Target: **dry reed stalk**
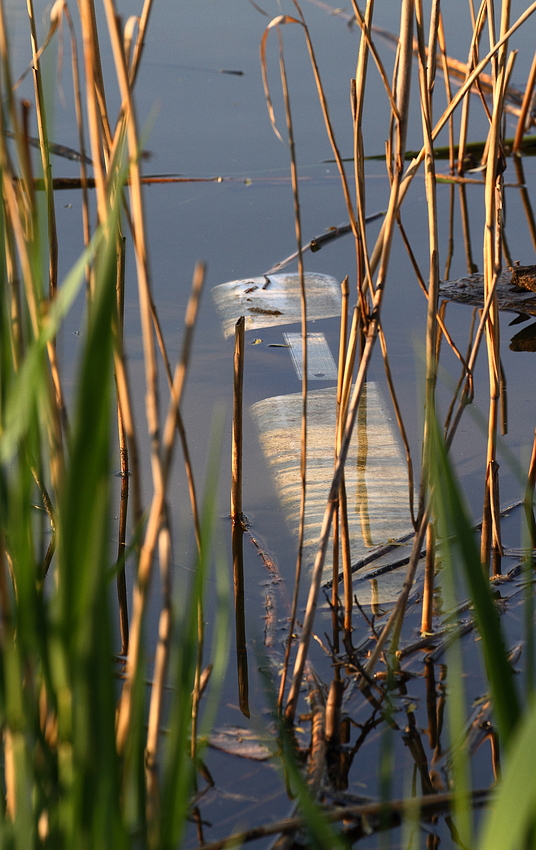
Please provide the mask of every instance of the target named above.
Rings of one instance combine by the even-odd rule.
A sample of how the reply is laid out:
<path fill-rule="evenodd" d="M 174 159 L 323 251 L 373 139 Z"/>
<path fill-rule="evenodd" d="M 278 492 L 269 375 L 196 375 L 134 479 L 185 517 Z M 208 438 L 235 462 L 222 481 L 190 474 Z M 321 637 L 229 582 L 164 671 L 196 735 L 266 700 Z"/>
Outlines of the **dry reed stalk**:
<path fill-rule="evenodd" d="M 114 329 L 114 368 L 118 408 L 121 425 L 125 432 L 128 447 L 130 480 L 132 484 L 132 511 L 134 528 L 138 531 L 142 518 L 143 512 L 141 492 L 141 479 L 139 459 L 139 453 L 133 414 L 126 362 L 123 349 L 123 338 L 118 329 Z"/>
<path fill-rule="evenodd" d="M 420 632 L 425 635 L 432 633 L 433 617 L 434 583 L 435 565 L 435 536 L 433 523 L 429 523 L 426 534 L 426 553 L 423 594 Z"/>
<path fill-rule="evenodd" d="M 16 152 L 24 180 L 13 182 L 14 170 L 7 150 L 4 132 L 0 134 L 0 168 L 2 172 L 2 190 L 6 222 L 5 230 L 10 235 L 5 241 L 8 266 L 12 271 L 12 305 L 17 317 L 16 322 L 20 345 L 20 351 L 15 362 L 23 355 L 22 314 L 19 297 L 14 290 L 18 264 L 20 269 L 29 317 L 32 338 L 37 340 L 42 326 L 45 295 L 42 290 L 40 277 L 32 257 L 37 237 L 37 217 L 35 201 L 31 187 L 31 163 L 27 148 L 27 109 L 23 105 L 22 130 L 18 117 L 12 89 L 8 42 L 3 12 L 0 8 L 0 60 L 2 65 L 7 113 L 15 132 Z M 46 426 L 49 448 L 51 480 L 55 492 L 60 487 L 63 471 L 63 399 L 53 342 L 48 342 L 47 347 L 49 368 L 46 380 L 47 407 Z M 30 179 L 30 183 L 26 183 L 24 178 Z"/>
<path fill-rule="evenodd" d="M 70 34 L 72 79 L 76 122 L 78 133 L 78 147 L 81 155 L 80 162 L 80 175 L 82 195 L 82 227 L 85 246 L 89 245 L 91 235 L 86 163 L 85 138 L 80 79 L 77 41 L 72 19 L 67 5 L 63 4 L 62 11 L 65 15 L 68 25 Z M 88 268 L 86 272 L 89 292 L 90 272 Z M 53 188 L 55 188 L 53 180 Z"/>
<path fill-rule="evenodd" d="M 283 15 L 273 19 L 265 30 L 261 39 L 260 56 L 264 89 L 271 122 L 275 133 L 281 139 L 275 120 L 267 77 L 266 52 L 266 42 L 270 31 L 274 26 L 277 32 L 279 47 L 279 66 L 283 95 L 290 160 L 291 179 L 294 210 L 295 233 L 297 246 L 298 270 L 300 285 L 302 352 L 302 402 L 300 472 L 300 483 L 301 487 L 298 541 L 293 598 L 288 638 L 279 691 L 278 704 L 282 705 L 295 620 L 297 611 L 299 587 L 301 578 L 303 548 L 305 528 L 306 470 L 307 462 L 307 398 L 308 376 L 307 327 L 307 307 L 302 247 L 301 221 L 296 158 L 294 136 L 281 30 L 281 25 L 291 23 L 300 23 L 304 29 L 308 38 L 308 33 L 302 22 L 290 17 Z"/>
<path fill-rule="evenodd" d="M 536 82 L 536 52 L 535 52 L 529 73 L 525 89 L 521 108 L 517 126 L 513 146 L 513 151 L 516 155 L 521 153 L 523 137 L 530 124 L 533 123 L 533 119 L 527 120 L 533 99 L 533 93 Z"/>
<path fill-rule="evenodd" d="M 233 518 L 232 524 L 233 585 L 234 589 L 235 623 L 237 669 L 239 707 L 245 717 L 250 718 L 248 666 L 245 615 L 245 590 L 244 579 L 243 546 L 244 525 L 240 518 Z M 268 619 L 265 627 L 268 632 Z"/>
<path fill-rule="evenodd" d="M 352 580 L 352 571 L 349 527 L 348 522 L 348 516 L 347 497 L 344 473 L 343 471 L 340 483 L 338 505 L 341 548 L 344 595 L 344 631 L 349 636 L 352 630 L 353 585 Z"/>
<path fill-rule="evenodd" d="M 205 275 L 205 265 L 199 262 L 194 271 L 191 293 L 185 316 L 185 330 L 181 356 L 174 373 L 167 416 L 164 424 L 162 442 L 162 466 L 164 482 L 164 493 L 170 471 L 178 419 L 191 353 L 194 332 Z M 201 676 L 204 640 L 204 622 L 202 601 L 200 598 L 198 607 L 196 667 L 192 700 L 192 723 L 191 736 L 192 758 L 195 757 L 197 742 L 197 723 L 199 704 L 201 697 Z M 198 525 L 195 532 L 199 550 L 201 544 Z M 158 500 L 153 511 L 156 518 L 159 505 Z M 166 647 L 168 655 L 170 647 L 168 640 Z M 161 661 L 167 665 L 167 655 Z M 170 562 L 166 567 L 170 570 Z"/>
<path fill-rule="evenodd" d="M 363 289 L 365 285 L 365 280 L 371 281 L 371 277 L 366 260 L 368 253 L 366 230 L 364 225 L 366 204 L 365 193 L 364 154 L 362 131 L 362 118 L 366 78 L 367 74 L 370 34 L 370 25 L 373 12 L 374 0 L 368 0 L 361 26 L 362 33 L 355 75 L 355 79 L 351 80 L 351 90 L 350 94 L 353 126 L 354 179 L 355 183 L 357 222 L 356 250 L 357 260 L 357 285 L 358 297 L 364 301 Z"/>
<path fill-rule="evenodd" d="M 536 0 L 517 18 L 517 19 L 473 70 L 460 88 L 456 93 L 433 128 L 432 133 L 433 142 L 459 104 L 471 88 L 477 78 L 497 52 L 508 40 L 526 21 L 536 10 Z M 401 180 L 398 196 L 398 205 L 402 203 L 412 181 L 425 156 L 424 146 L 407 168 Z M 370 267 L 373 272 L 377 269 L 383 250 L 383 243 L 388 229 L 385 219 L 370 258 Z"/>
<path fill-rule="evenodd" d="M 502 228 L 502 155 L 501 140 L 504 94 L 513 58 L 507 63 L 507 41 L 504 41 L 497 53 L 496 66 L 496 81 L 493 99 L 492 121 L 489 134 L 485 178 L 485 226 L 483 243 L 484 275 L 484 293 L 485 299 L 495 288 L 495 283 L 501 268 L 500 244 Z M 495 473 L 501 390 L 499 316 L 496 295 L 493 295 L 486 325 L 486 340 L 488 356 L 489 388 L 488 440 L 487 444 L 485 488 L 481 545 L 481 562 L 489 567 L 490 554 L 492 550 L 501 551 L 500 526 L 493 520 L 499 509 L 498 479 Z M 501 34 L 507 31 L 508 27 L 510 3 L 506 0 L 502 3 Z M 494 42 L 493 19 L 493 3 L 487 12 L 490 37 Z"/>
<path fill-rule="evenodd" d="M 440 11 L 439 16 L 437 36 L 445 88 L 446 99 L 448 104 L 452 99 L 452 92 L 448 70 L 447 52 L 446 47 L 443 19 L 443 17 Z M 455 145 L 454 138 L 454 124 L 452 115 L 449 120 L 449 171 L 454 174 L 455 162 L 455 156 L 454 149 Z"/>
<path fill-rule="evenodd" d="M 477 267 L 473 260 L 471 236 L 468 207 L 467 202 L 467 195 L 465 185 L 461 184 L 459 186 L 460 214 L 464 243 L 467 272 L 471 274 L 477 271 Z"/>
<path fill-rule="evenodd" d="M 42 78 L 40 67 L 39 52 L 33 5 L 33 0 L 27 0 L 27 8 L 29 21 L 32 52 L 32 61 L 36 114 L 40 146 L 41 162 L 43 173 L 47 206 L 48 244 L 49 258 L 49 294 L 51 298 L 56 291 L 58 280 L 58 246 L 55 211 L 54 196 L 52 186 L 52 174 L 48 146 L 48 137 Z"/>
<path fill-rule="evenodd" d="M 468 336 L 467 352 L 462 362 L 461 374 L 459 378 L 443 424 L 444 434 L 448 434 L 456 402 L 465 384 L 468 400 L 472 399 L 473 395 L 472 382 L 472 376 L 467 365 L 471 354 L 477 312 L 477 308 L 473 308 L 471 315 L 471 321 Z"/>
<path fill-rule="evenodd" d="M 397 219 L 397 224 L 417 279 L 420 287 L 424 295 L 428 300 L 428 290 L 409 241 L 406 232 L 399 215 Z M 447 327 L 442 314 L 442 306 L 436 314 L 436 319 L 440 330 L 447 343 L 462 365 L 465 366 L 465 359 L 456 345 Z M 394 387 L 391 394 L 394 395 Z M 396 403 L 393 398 L 393 402 L 396 407 Z M 436 183 L 438 179 L 436 174 Z"/>
<path fill-rule="evenodd" d="M 235 327 L 235 338 L 233 384 L 233 405 L 231 479 L 231 505 L 230 514 L 233 521 L 241 522 L 242 518 L 242 443 L 243 397 L 244 347 L 244 335 L 245 319 L 242 315 L 238 320 Z"/>
<path fill-rule="evenodd" d="M 106 176 L 103 165 L 103 150 L 107 154 L 109 150 L 109 139 L 103 126 L 101 105 L 104 97 L 98 40 L 93 4 L 92 0 L 78 0 L 79 12 L 82 32 L 84 73 L 86 86 L 85 91 L 85 97 L 88 120 L 88 129 L 97 200 L 97 212 L 99 221 L 104 222 L 107 218 L 108 206 L 106 186 Z M 105 126 L 109 128 L 107 119 Z"/>
<path fill-rule="evenodd" d="M 447 281 L 450 277 L 452 260 L 454 256 L 454 248 L 455 242 L 454 238 L 455 218 L 455 189 L 454 184 L 449 186 L 449 205 L 448 228 L 448 242 L 444 267 L 443 279 Z M 445 314 L 441 307 L 438 315 Z M 437 181 L 437 174 L 436 176 L 436 183 Z"/>
<path fill-rule="evenodd" d="M 178 408 L 176 425 L 181 445 L 187 481 L 195 535 L 198 548 L 200 548 L 200 520 L 196 488 L 186 432 L 181 411 Z M 151 295 L 150 300 L 150 310 L 157 342 L 164 366 L 170 391 L 172 390 L 173 378 L 164 338 L 155 304 Z M 130 227 L 132 231 L 132 224 L 129 220 Z"/>
<path fill-rule="evenodd" d="M 145 37 L 153 4 L 153 0 L 144 0 L 144 2 L 141 15 L 137 19 L 138 29 L 138 33 L 134 48 L 129 70 L 131 88 L 134 87 L 139 69 L 145 41 Z"/>
<path fill-rule="evenodd" d="M 344 370 L 347 353 L 348 321 L 348 307 L 349 295 L 348 276 L 346 275 L 341 284 L 341 317 L 339 329 L 339 342 L 337 378 L 336 427 L 334 454 L 334 461 L 336 461 L 339 445 L 340 422 L 343 415 L 341 407 Z M 333 538 L 333 571 L 332 594 L 333 644 L 335 653 L 339 651 L 339 622 L 338 618 L 339 602 L 338 586 L 339 564 L 339 506 L 337 506 L 334 517 Z"/>
<path fill-rule="evenodd" d="M 476 359 L 485 330 L 489 312 L 495 293 L 495 285 L 488 294 L 483 307 L 474 341 L 468 358 L 467 358 L 466 381 L 457 409 L 445 439 L 445 443 L 448 451 L 450 447 L 460 421 L 465 406 L 472 401 L 473 395 L 473 376 Z M 497 275 L 495 279 L 495 284 L 497 280 Z"/>
<path fill-rule="evenodd" d="M 362 35 L 356 68 L 355 79 L 351 81 L 351 100 L 354 146 L 354 171 L 358 233 L 356 240 L 357 272 L 357 290 L 363 326 L 368 320 L 367 291 L 373 299 L 373 271 L 370 265 L 366 229 L 366 207 L 364 159 L 362 124 L 369 52 L 374 56 L 391 108 L 391 113 L 398 118 L 398 109 L 387 76 L 371 39 L 371 32 L 374 7 L 374 0 L 368 0 L 363 17 L 356 2 L 352 0 L 355 17 L 360 26 Z M 356 355 L 357 337 L 351 336 L 351 343 L 354 353 L 351 361 L 351 376 Z M 360 349 L 362 347 L 362 331 L 359 323 L 355 328 L 359 336 Z M 346 383 L 349 393 L 351 384 Z"/>
<path fill-rule="evenodd" d="M 168 522 L 162 524 L 158 540 L 162 593 L 158 630 L 158 640 L 155 653 L 153 678 L 151 687 L 145 752 L 146 802 L 146 817 L 149 824 L 155 824 L 157 819 L 159 796 L 158 767 L 157 761 L 161 719 L 172 634 L 172 593 L 171 566 L 172 549 Z"/>
<path fill-rule="evenodd" d="M 239 705 L 242 712 L 246 717 L 250 717 L 245 616 L 245 601 L 243 551 L 242 473 L 243 395 L 243 381 L 245 348 L 244 343 L 245 319 L 242 315 L 236 322 L 233 379 L 232 467 L 231 503 L 233 574 L 235 614 L 237 665 Z"/>
<path fill-rule="evenodd" d="M 382 653 L 389 635 L 393 631 L 392 647 L 396 652 L 398 641 L 404 618 L 407 601 L 413 585 L 424 542 L 429 524 L 429 517 L 428 510 L 425 510 L 415 537 L 405 580 L 392 613 L 377 639 L 374 649 L 364 669 L 365 675 L 361 680 L 361 688 L 366 689 L 369 684 L 369 680 Z"/>
<path fill-rule="evenodd" d="M 413 465 L 410 445 L 396 393 L 389 360 L 385 335 L 381 326 L 379 332 L 379 339 L 381 350 L 383 363 L 390 395 L 396 417 L 398 430 L 403 443 L 406 456 L 407 473 L 408 481 L 408 501 L 411 520 L 413 527 L 416 528 L 417 522 L 415 515 L 414 498 L 414 482 Z"/>
<path fill-rule="evenodd" d="M 344 167 L 336 141 L 329 113 L 328 105 L 323 88 L 310 35 L 301 10 L 297 0 L 292 1 L 297 10 L 300 17 L 300 22 L 303 28 L 316 86 L 319 101 L 322 111 L 325 126 L 328 137 L 334 156 L 337 165 L 346 206 L 348 213 L 350 225 L 355 236 L 357 234 L 354 211 Z"/>
<path fill-rule="evenodd" d="M 472 0 L 469 0 L 469 4 L 472 22 L 472 35 L 466 67 L 466 77 L 469 76 L 478 60 L 478 46 L 485 20 L 487 0 L 481 0 L 479 11 L 475 19 Z M 470 97 L 466 96 L 462 104 L 461 109 L 460 125 L 458 147 L 458 174 L 462 174 L 465 170 L 465 154 L 469 121 Z"/>
<path fill-rule="evenodd" d="M 341 399 L 340 403 L 341 415 L 341 422 L 344 423 L 346 419 L 349 401 L 351 393 L 353 375 L 357 354 L 358 343 L 360 336 L 360 321 L 361 313 L 358 307 L 354 307 L 352 319 L 343 374 L 343 378 L 341 388 Z"/>
<path fill-rule="evenodd" d="M 342 559 L 344 582 L 344 629 L 349 633 L 351 629 L 352 592 L 350 547 L 345 483 L 343 474 L 340 486 L 339 498 L 335 508 L 333 524 L 333 577 L 332 594 L 334 633 L 334 643 L 338 646 L 339 639 L 338 606 L 339 602 L 338 591 L 339 555 L 342 554 Z M 346 360 L 348 356 L 346 341 L 348 333 L 348 300 L 349 296 L 348 275 L 341 284 L 341 292 L 342 296 L 337 379 L 336 414 L 334 457 L 335 465 L 339 451 L 343 425 L 346 418 L 347 404 L 343 402 L 343 389 Z"/>
<path fill-rule="evenodd" d="M 151 694 L 146 748 L 148 805 L 151 813 L 156 805 L 157 783 L 156 770 L 158 741 L 166 673 L 171 645 L 172 612 L 171 601 L 171 545 L 165 503 L 162 499 L 171 465 L 177 414 L 180 404 L 191 351 L 192 336 L 195 325 L 204 276 L 204 266 L 199 263 L 194 273 L 192 288 L 185 319 L 185 335 L 180 359 L 176 366 L 169 405 L 163 433 L 162 447 L 163 490 L 154 493 L 145 539 L 145 548 L 141 550 L 140 565 L 148 550 L 152 554 L 157 541 L 159 546 L 159 558 L 163 593 L 159 624 L 159 636 Z M 147 592 L 147 585 L 140 585 L 138 569 L 138 592 L 134 594 L 133 626 L 137 627 L 134 659 L 132 651 L 133 636 L 127 660 L 126 677 L 118 713 L 117 730 L 118 747 L 124 747 L 129 728 L 131 691 L 137 668 L 137 657 L 140 651 L 140 621 L 145 601 L 142 594 Z M 195 747 L 197 713 L 201 690 L 201 667 L 203 644 L 203 609 L 198 611 L 198 655 L 193 697 L 192 746 Z"/>
<path fill-rule="evenodd" d="M 363 390 L 366 373 L 379 329 L 379 321 L 392 240 L 400 200 L 399 196 L 404 159 L 412 54 L 408 44 L 411 40 L 413 7 L 413 0 L 404 0 L 401 15 L 401 58 L 397 79 L 396 102 L 400 119 L 397 123 L 397 131 L 393 174 L 388 208 L 384 224 L 385 238 L 382 247 L 377 278 L 363 350 L 345 427 L 344 433 L 323 519 L 318 549 L 314 564 L 304 620 L 285 712 L 287 723 L 293 724 L 298 702 L 300 688 L 308 652 L 333 515 L 338 497 L 340 484 Z"/>
<path fill-rule="evenodd" d="M 531 455 L 527 477 L 527 484 L 524 499 L 524 510 L 532 549 L 536 549 L 536 520 L 534 514 L 533 504 L 534 496 L 534 491 L 536 484 L 536 431 L 535 429 L 533 440 Z"/>
<path fill-rule="evenodd" d="M 392 114 L 398 119 L 398 108 L 394 98 L 391 86 L 388 77 L 371 36 L 371 31 L 378 29 L 372 26 L 372 18 L 374 7 L 374 0 L 367 0 L 367 4 L 364 16 L 360 11 L 355 0 L 352 0 L 352 5 L 356 21 L 360 27 L 364 42 L 360 46 L 360 50 L 356 75 L 356 81 L 366 79 L 367 59 L 367 54 L 369 50 L 373 57 L 384 86 L 390 105 Z M 358 86 L 358 93 L 360 90 Z"/>
<path fill-rule="evenodd" d="M 116 132 L 115 137 L 124 130 L 129 152 L 130 204 L 133 227 L 133 239 L 136 262 L 146 381 L 146 415 L 149 438 L 153 488 L 153 494 L 144 543 L 141 549 L 134 591 L 130 644 L 125 683 L 118 712 L 117 735 L 118 750 L 123 750 L 129 732 L 132 688 L 137 668 L 141 644 L 142 626 L 154 555 L 160 533 L 165 524 L 165 463 L 161 455 L 161 442 L 159 431 L 158 398 L 157 388 L 158 374 L 152 329 L 151 300 L 139 166 L 139 145 L 134 106 L 132 99 L 122 40 L 119 30 L 118 19 L 112 0 L 105 0 L 105 8 L 118 82 L 122 100 L 121 115 L 121 126 Z M 175 418 L 173 414 L 173 429 L 175 429 Z"/>
<path fill-rule="evenodd" d="M 436 56 L 436 42 L 439 23 L 439 4 L 434 0 L 431 7 L 428 51 L 425 50 L 423 9 L 421 0 L 416 0 L 417 37 L 419 48 L 419 82 L 421 113 L 425 154 L 425 180 L 428 218 L 429 264 L 426 335 L 425 414 L 422 447 L 422 466 L 418 517 L 422 516 L 428 497 L 429 464 L 431 448 L 431 424 L 436 418 L 436 406 L 435 395 L 437 376 L 438 354 L 438 325 L 437 318 L 439 298 L 439 244 L 437 222 L 437 199 L 433 143 L 431 134 L 433 118 L 432 96 L 435 79 L 435 66 L 427 66 L 427 57 Z M 431 628 L 431 602 L 433 595 L 434 566 L 433 561 L 433 546 L 427 552 L 427 567 L 425 575 L 422 616 L 422 627 L 427 633 Z"/>
<path fill-rule="evenodd" d="M 515 155 L 514 160 L 514 164 L 517 180 L 520 186 L 520 191 L 523 208 L 526 216 L 528 227 L 533 247 L 536 252 L 536 223 L 529 194 L 526 185 L 523 165 L 521 157 Z"/>

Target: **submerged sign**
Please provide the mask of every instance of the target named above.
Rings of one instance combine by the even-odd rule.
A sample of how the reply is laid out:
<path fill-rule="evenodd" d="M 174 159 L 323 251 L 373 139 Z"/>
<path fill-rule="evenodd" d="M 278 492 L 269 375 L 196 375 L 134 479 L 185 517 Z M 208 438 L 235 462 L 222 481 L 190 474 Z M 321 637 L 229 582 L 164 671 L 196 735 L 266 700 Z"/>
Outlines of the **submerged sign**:
<path fill-rule="evenodd" d="M 233 281 L 221 284 L 213 288 L 212 293 L 223 324 L 223 330 L 225 338 L 232 336 L 238 317 L 245 316 L 245 330 L 301 322 L 300 278 L 298 274 L 266 274 L 262 276 Z M 308 319 L 313 320 L 339 316 L 341 311 L 341 296 L 340 287 L 336 279 L 327 275 L 312 273 L 304 274 Z"/>
<path fill-rule="evenodd" d="M 383 404 L 380 392 L 375 383 L 369 382 L 365 386 L 345 470 L 352 563 L 356 561 L 372 547 L 402 536 L 412 529 L 410 514 L 406 465 L 396 435 Z M 259 428 L 262 447 L 269 464 L 292 531 L 298 535 L 300 503 L 300 447 L 302 404 L 301 393 L 268 398 L 253 405 L 252 412 Z M 305 512 L 304 564 L 312 566 L 316 553 L 321 526 L 334 468 L 334 442 L 336 411 L 336 388 L 332 387 L 308 392 L 307 490 Z"/>

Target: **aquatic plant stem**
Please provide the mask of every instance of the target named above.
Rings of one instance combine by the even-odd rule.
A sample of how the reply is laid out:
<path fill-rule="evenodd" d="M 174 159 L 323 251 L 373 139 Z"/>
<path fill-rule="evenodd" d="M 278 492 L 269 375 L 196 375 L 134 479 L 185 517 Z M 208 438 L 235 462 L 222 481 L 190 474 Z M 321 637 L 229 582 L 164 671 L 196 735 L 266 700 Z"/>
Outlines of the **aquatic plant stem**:
<path fill-rule="evenodd" d="M 307 397 L 308 375 L 307 326 L 307 306 L 302 247 L 301 221 L 296 158 L 293 128 L 281 30 L 281 25 L 287 23 L 299 23 L 294 19 L 284 15 L 272 20 L 263 34 L 260 51 L 264 87 L 269 112 L 275 133 L 281 138 L 276 128 L 267 80 L 265 51 L 267 37 L 271 28 L 276 27 L 279 45 L 279 64 L 284 103 L 289 148 L 292 189 L 294 208 L 294 217 L 300 289 L 302 349 L 302 404 L 300 466 L 300 481 L 301 487 L 298 542 L 293 597 L 288 638 L 280 685 L 278 703 L 281 708 L 286 682 L 286 678 L 298 601 L 299 588 L 301 576 L 304 536 L 307 456 Z"/>
<path fill-rule="evenodd" d="M 54 197 L 52 186 L 52 174 L 48 146 L 48 137 L 44 96 L 40 65 L 36 26 L 33 5 L 33 0 L 27 0 L 27 8 L 29 17 L 33 59 L 32 65 L 33 71 L 37 123 L 40 142 L 41 163 L 43 171 L 47 204 L 48 241 L 49 245 L 49 293 L 52 297 L 57 288 L 58 268 L 58 247 L 55 212 Z"/>
<path fill-rule="evenodd" d="M 231 507 L 230 511 L 232 531 L 233 580 L 234 590 L 238 687 L 240 709 L 246 717 L 250 717 L 245 616 L 245 602 L 243 548 L 244 519 L 242 508 L 242 448 L 243 426 L 243 381 L 245 348 L 244 343 L 245 317 L 241 316 L 235 324 L 235 345 L 233 363 L 233 406 L 231 476 Z"/>
<path fill-rule="evenodd" d="M 130 194 L 132 217 L 135 224 L 133 234 L 137 271 L 146 381 L 146 408 L 147 424 L 151 447 L 151 465 L 154 491 L 144 543 L 141 550 L 136 581 L 133 596 L 133 610 L 131 627 L 130 648 L 127 664 L 127 674 L 118 716 L 117 733 L 118 750 L 123 750 L 129 732 L 132 688 L 137 669 L 142 636 L 142 624 L 152 567 L 153 556 L 164 517 L 165 493 L 165 481 L 164 466 L 160 453 L 161 443 L 159 432 L 158 399 L 157 384 L 158 376 L 152 327 L 150 286 L 139 169 L 139 147 L 135 114 L 116 11 L 111 0 L 105 0 L 105 8 L 117 75 L 122 98 L 122 112 L 129 152 Z"/>
<path fill-rule="evenodd" d="M 536 82 L 536 53 L 535 53 L 525 88 L 523 100 L 519 117 L 513 144 L 513 154 L 521 154 L 523 138 L 528 124 L 528 117 L 530 108 L 533 101 L 533 93 Z"/>
<path fill-rule="evenodd" d="M 515 22 L 478 64 L 471 73 L 448 105 L 440 119 L 436 123 L 432 131 L 432 140 L 436 139 L 439 133 L 480 74 L 500 48 L 525 22 L 536 10 L 536 0 L 518 17 Z M 401 204 L 415 175 L 419 168 L 425 156 L 424 146 L 407 168 L 401 181 L 399 196 L 399 204 Z M 384 221 L 370 259 L 370 265 L 372 272 L 377 268 L 382 252 L 382 247 L 388 225 Z"/>
<path fill-rule="evenodd" d="M 329 540 L 332 519 L 338 498 L 340 485 L 365 381 L 366 372 L 369 365 L 375 341 L 378 333 L 379 319 L 389 255 L 390 240 L 384 244 L 384 254 L 372 307 L 371 316 L 367 330 L 364 349 L 361 358 L 339 453 L 323 519 L 319 541 L 319 545 L 313 569 L 304 620 L 293 673 L 293 677 L 285 711 L 285 718 L 289 724 L 293 723 L 298 701 L 300 688 L 308 652 L 326 553 Z M 387 216 L 390 226 L 389 231 L 391 235 L 394 228 L 394 216 L 398 198 L 398 180 L 396 175 L 391 190 L 391 201 Z"/>
<path fill-rule="evenodd" d="M 511 62 L 506 61 L 506 40 L 497 53 L 497 76 L 494 89 L 492 121 L 488 138 L 485 184 L 485 224 L 483 245 L 484 273 L 484 295 L 494 292 L 496 279 L 501 269 L 501 258 L 503 158 L 501 143 L 504 92 L 507 84 Z M 500 333 L 497 297 L 494 293 L 490 306 L 486 328 L 486 339 L 488 355 L 489 387 L 489 403 L 488 436 L 481 545 L 481 562 L 489 567 L 490 553 L 494 551 L 494 572 L 500 571 L 496 560 L 502 552 L 500 537 L 500 525 L 493 520 L 499 509 L 499 500 L 496 451 L 501 391 L 500 358 Z M 501 33 L 505 32 L 507 28 L 510 3 L 506 1 L 502 4 Z M 489 15 L 490 39 L 494 36 Z"/>
<path fill-rule="evenodd" d="M 437 320 L 439 297 L 439 246 L 437 220 L 437 200 L 433 143 L 431 135 L 433 117 L 432 104 L 432 96 L 435 79 L 435 64 L 428 65 L 427 57 L 436 56 L 436 43 L 439 20 L 439 4 L 434 0 L 430 15 L 430 25 L 428 51 L 425 47 L 425 40 L 422 0 L 416 0 L 417 35 L 418 45 L 420 102 L 424 144 L 426 150 L 425 159 L 426 198 L 427 202 L 429 254 L 429 277 L 427 298 L 426 349 L 425 410 L 422 455 L 422 466 L 419 505 L 419 516 L 423 513 L 427 498 L 429 444 L 430 438 L 429 429 L 430 417 L 435 418 L 435 395 L 437 375 L 438 343 L 438 324 Z M 421 626 L 426 633 L 431 630 L 431 600 L 433 596 L 433 564 L 429 564 L 425 574 L 425 582 Z M 433 558 L 433 546 L 427 552 L 427 559 Z"/>
<path fill-rule="evenodd" d="M 244 355 L 244 339 L 245 317 L 241 316 L 236 323 L 235 330 L 234 368 L 233 373 L 233 413 L 232 436 L 232 458 L 230 515 L 233 522 L 242 522 L 242 426 Z"/>

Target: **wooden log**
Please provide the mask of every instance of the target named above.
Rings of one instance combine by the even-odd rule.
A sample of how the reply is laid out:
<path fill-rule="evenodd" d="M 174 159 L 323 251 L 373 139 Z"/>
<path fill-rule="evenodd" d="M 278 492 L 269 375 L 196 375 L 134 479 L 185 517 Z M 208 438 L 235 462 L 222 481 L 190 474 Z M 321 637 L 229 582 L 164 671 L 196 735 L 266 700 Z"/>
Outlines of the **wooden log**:
<path fill-rule="evenodd" d="M 506 269 L 501 272 L 497 284 L 498 309 L 510 312 L 536 316 L 536 292 L 531 291 L 516 284 L 516 280 L 520 282 L 524 280 L 526 275 L 520 272 L 528 267 L 519 267 L 519 269 Z M 479 307 L 484 307 L 484 274 L 476 273 L 456 280 L 441 282 L 440 287 L 440 296 L 447 300 Z"/>

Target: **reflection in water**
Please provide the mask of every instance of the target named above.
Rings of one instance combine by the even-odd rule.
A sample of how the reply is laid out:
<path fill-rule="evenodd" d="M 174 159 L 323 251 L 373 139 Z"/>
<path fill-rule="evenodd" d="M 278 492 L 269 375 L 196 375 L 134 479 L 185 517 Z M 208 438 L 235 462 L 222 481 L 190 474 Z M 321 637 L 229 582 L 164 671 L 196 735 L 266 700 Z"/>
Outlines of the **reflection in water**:
<path fill-rule="evenodd" d="M 345 472 L 345 480 L 349 506 L 348 519 L 352 564 L 367 553 L 372 545 L 382 544 L 393 538 L 401 537 L 412 529 L 408 495 L 407 468 L 395 433 L 376 384 L 369 381 L 362 403 L 358 433 L 352 440 Z M 288 523 L 296 536 L 298 531 L 300 498 L 300 446 L 302 405 L 301 394 L 291 394 L 266 399 L 252 406 L 252 413 L 258 425 L 262 446 L 271 468 Z M 305 511 L 304 563 L 309 566 L 313 564 L 333 471 L 333 438 L 336 414 L 336 387 L 308 392 L 307 493 Z"/>
<path fill-rule="evenodd" d="M 536 322 L 533 322 L 514 335 L 511 340 L 509 347 L 511 351 L 536 351 Z"/>
<path fill-rule="evenodd" d="M 232 544 L 234 587 L 236 639 L 237 667 L 239 698 L 240 709 L 246 717 L 250 717 L 249 702 L 248 673 L 248 665 L 246 639 L 245 618 L 244 583 L 243 556 L 243 535 L 244 531 L 241 519 L 232 519 Z"/>

